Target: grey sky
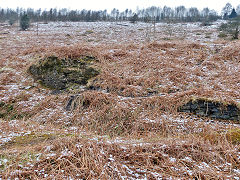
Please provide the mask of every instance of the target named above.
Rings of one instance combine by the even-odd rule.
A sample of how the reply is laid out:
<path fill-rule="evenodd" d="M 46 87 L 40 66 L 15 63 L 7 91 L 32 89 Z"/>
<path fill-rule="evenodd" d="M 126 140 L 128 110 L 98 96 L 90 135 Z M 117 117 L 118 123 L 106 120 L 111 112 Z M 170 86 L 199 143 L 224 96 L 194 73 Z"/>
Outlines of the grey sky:
<path fill-rule="evenodd" d="M 231 3 L 235 7 L 240 4 L 240 0 L 0 0 L 0 7 L 4 8 L 8 7 L 11 8 L 21 7 L 26 8 L 30 7 L 36 9 L 41 8 L 43 9 L 56 8 L 83 9 L 102 10 L 107 9 L 109 10 L 115 7 L 116 8 L 122 10 L 128 8 L 134 10 L 138 7 L 140 8 L 144 7 L 148 7 L 153 5 L 162 7 L 165 5 L 172 7 L 177 7 L 175 6 L 183 5 L 188 8 L 191 7 L 196 7 L 200 9 L 207 7 L 211 9 L 215 9 L 216 11 L 220 12 L 227 2 Z"/>

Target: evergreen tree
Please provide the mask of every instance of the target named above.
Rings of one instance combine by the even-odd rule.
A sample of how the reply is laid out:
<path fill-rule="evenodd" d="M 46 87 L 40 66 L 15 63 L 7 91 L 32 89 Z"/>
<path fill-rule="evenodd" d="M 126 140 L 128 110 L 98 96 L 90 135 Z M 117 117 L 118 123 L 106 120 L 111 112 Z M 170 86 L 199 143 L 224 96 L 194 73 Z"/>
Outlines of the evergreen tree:
<path fill-rule="evenodd" d="M 131 24 L 132 23 L 136 23 L 134 22 L 138 21 L 138 15 L 135 13 L 130 19 Z"/>
<path fill-rule="evenodd" d="M 29 28 L 30 24 L 30 19 L 26 13 L 25 13 L 21 16 L 20 20 L 20 24 L 21 30 L 25 30 Z"/>
<path fill-rule="evenodd" d="M 229 14 L 229 18 L 236 18 L 237 16 L 237 14 L 234 8 L 233 9 L 230 15 Z"/>

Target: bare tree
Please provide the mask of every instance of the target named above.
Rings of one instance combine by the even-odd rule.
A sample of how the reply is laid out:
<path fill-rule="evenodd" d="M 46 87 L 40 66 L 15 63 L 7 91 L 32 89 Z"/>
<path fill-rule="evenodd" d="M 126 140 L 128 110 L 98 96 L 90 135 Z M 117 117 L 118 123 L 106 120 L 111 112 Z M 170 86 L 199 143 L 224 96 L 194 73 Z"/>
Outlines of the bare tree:
<path fill-rule="evenodd" d="M 178 18 L 176 19 L 183 20 L 186 14 L 186 10 L 185 6 L 179 6 L 175 8 L 175 11 L 176 15 L 174 15 Z"/>
<path fill-rule="evenodd" d="M 205 8 L 201 11 L 201 15 L 205 18 L 208 18 L 210 12 L 209 8 Z"/>
<path fill-rule="evenodd" d="M 225 18 L 231 13 L 233 8 L 231 4 L 229 3 L 227 3 L 222 10 L 222 12 L 221 13 L 224 18 Z"/>
<path fill-rule="evenodd" d="M 237 14 L 240 15 L 240 4 L 239 4 L 236 9 Z"/>

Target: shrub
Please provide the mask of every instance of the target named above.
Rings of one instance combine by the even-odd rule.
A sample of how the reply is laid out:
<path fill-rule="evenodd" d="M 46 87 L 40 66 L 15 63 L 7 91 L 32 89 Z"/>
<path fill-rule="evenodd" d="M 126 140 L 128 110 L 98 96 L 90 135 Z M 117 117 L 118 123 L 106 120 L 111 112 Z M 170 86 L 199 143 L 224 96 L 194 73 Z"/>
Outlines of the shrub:
<path fill-rule="evenodd" d="M 224 38 L 227 37 L 227 34 L 223 33 L 219 33 L 218 37 L 220 38 Z"/>
<path fill-rule="evenodd" d="M 228 34 L 232 36 L 232 39 L 238 39 L 239 34 L 240 30 L 240 17 L 236 18 L 234 18 L 230 21 L 227 22 L 229 23 L 222 24 L 219 29 L 219 30 Z"/>

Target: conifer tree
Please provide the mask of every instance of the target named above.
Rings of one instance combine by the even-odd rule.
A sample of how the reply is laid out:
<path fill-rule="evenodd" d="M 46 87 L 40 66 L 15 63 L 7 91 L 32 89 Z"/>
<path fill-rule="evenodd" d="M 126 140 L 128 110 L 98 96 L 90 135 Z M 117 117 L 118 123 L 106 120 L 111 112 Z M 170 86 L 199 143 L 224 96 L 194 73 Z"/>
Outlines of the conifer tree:
<path fill-rule="evenodd" d="M 20 20 L 20 24 L 21 30 L 27 30 L 29 28 L 30 24 L 30 19 L 26 13 L 25 13 L 21 16 Z"/>
<path fill-rule="evenodd" d="M 229 14 L 229 18 L 236 18 L 237 16 L 237 14 L 234 8 L 233 9 L 230 15 Z"/>

